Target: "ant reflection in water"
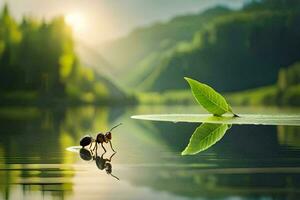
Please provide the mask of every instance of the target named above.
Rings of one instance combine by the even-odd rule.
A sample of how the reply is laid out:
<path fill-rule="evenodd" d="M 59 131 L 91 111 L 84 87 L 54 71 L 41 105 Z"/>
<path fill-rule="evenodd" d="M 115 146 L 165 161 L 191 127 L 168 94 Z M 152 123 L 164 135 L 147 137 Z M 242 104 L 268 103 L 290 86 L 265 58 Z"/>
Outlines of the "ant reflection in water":
<path fill-rule="evenodd" d="M 103 145 L 103 143 L 109 143 L 111 148 L 114 152 L 117 152 L 113 149 L 111 141 L 112 139 L 112 135 L 111 131 L 117 127 L 123 124 L 121 123 L 111 128 L 112 129 L 104 134 L 102 133 L 101 132 L 97 134 L 96 139 L 92 138 L 94 137 L 88 135 L 84 137 L 80 140 L 80 146 L 82 146 L 82 148 L 89 145 L 89 149 L 91 149 L 93 143 L 95 143 L 95 145 L 93 151 L 96 149 L 97 152 L 98 144 L 101 144 L 102 147 L 105 152 L 106 152 L 106 150 Z"/>
<path fill-rule="evenodd" d="M 113 157 L 116 153 L 115 151 L 112 155 L 111 155 L 109 159 L 105 158 L 104 159 L 105 151 L 101 156 L 101 157 L 97 155 L 97 151 L 94 152 L 94 151 L 83 148 L 81 148 L 79 152 L 80 158 L 86 161 L 94 160 L 96 162 L 96 166 L 101 170 L 105 170 L 107 174 L 108 174 L 117 179 L 117 180 L 121 180 L 119 178 L 112 174 L 112 166 L 111 161 Z"/>

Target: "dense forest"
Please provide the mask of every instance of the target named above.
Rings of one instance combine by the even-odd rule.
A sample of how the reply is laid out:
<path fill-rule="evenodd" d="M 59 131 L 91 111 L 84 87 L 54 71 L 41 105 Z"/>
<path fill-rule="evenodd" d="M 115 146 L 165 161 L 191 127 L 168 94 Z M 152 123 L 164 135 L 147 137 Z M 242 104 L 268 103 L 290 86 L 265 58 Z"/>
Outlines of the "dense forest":
<path fill-rule="evenodd" d="M 207 30 L 201 32 L 196 34 L 192 42 L 180 45 L 174 51 L 170 56 L 167 54 L 164 58 L 145 82 L 144 89 L 153 90 L 184 89 L 186 86 L 181 76 L 194 77 L 215 87 L 222 91 L 235 91 L 258 87 L 274 83 L 280 68 L 288 66 L 299 60 L 300 56 L 299 52 L 300 46 L 300 12 L 282 11 L 271 11 L 263 10 L 252 12 L 247 11 L 240 13 L 236 13 L 229 16 L 216 19 Z M 177 81 L 172 82 L 170 77 Z"/>
<path fill-rule="evenodd" d="M 222 92 L 229 92 L 245 90 L 275 84 L 280 70 L 294 64 L 300 60 L 300 2 L 287 0 L 265 0 L 261 1 L 250 1 L 243 9 L 234 11 L 219 7 L 213 8 L 199 14 L 177 17 L 167 22 L 135 30 L 126 37 L 106 45 L 103 54 L 110 62 L 117 60 L 126 67 L 132 69 L 130 79 L 125 82 L 129 85 L 138 85 L 141 91 L 152 91 L 163 92 L 186 89 L 186 84 L 182 76 L 191 77 L 207 83 Z M 130 45 L 139 47 L 135 49 L 129 48 Z M 148 44 L 153 44 L 150 49 Z M 117 51 L 123 49 L 122 53 Z M 126 48 L 130 50 L 124 52 Z"/>
<path fill-rule="evenodd" d="M 66 25 L 63 17 L 59 17 L 55 18 L 50 21 L 43 21 L 32 18 L 24 17 L 19 24 L 10 14 L 7 4 L 1 12 L 0 21 L 0 89 L 1 103 L 28 103 L 64 101 L 75 103 L 102 103 L 115 101 L 127 98 L 125 94 L 108 79 L 96 73 L 91 68 L 83 67 L 74 51 L 74 43 L 71 28 Z"/>

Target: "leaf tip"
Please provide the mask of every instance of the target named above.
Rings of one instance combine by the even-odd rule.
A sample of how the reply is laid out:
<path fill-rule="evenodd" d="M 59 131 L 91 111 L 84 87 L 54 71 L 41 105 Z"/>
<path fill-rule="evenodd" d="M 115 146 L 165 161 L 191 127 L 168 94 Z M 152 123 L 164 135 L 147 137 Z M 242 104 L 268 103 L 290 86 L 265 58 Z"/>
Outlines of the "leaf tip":
<path fill-rule="evenodd" d="M 133 115 L 129 117 L 132 119 L 138 119 L 138 116 L 137 115 Z"/>
<path fill-rule="evenodd" d="M 183 151 L 182 149 L 181 155 L 184 156 L 189 154 L 188 151 L 188 147 L 187 145 Z"/>
<path fill-rule="evenodd" d="M 183 156 L 188 155 L 188 154 L 185 150 L 181 152 L 182 157 Z"/>
<path fill-rule="evenodd" d="M 187 77 L 184 77 L 184 78 L 187 82 L 191 88 L 192 90 L 193 82 L 195 82 L 195 80 L 191 78 Z"/>
<path fill-rule="evenodd" d="M 192 80 L 194 80 L 188 77 L 184 77 L 184 79 L 188 82 Z"/>

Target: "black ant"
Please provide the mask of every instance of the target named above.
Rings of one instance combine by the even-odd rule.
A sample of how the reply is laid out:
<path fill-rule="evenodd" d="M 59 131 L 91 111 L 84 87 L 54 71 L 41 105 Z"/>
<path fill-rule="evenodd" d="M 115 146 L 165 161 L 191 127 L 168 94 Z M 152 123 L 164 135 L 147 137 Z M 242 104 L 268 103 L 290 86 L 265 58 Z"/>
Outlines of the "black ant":
<path fill-rule="evenodd" d="M 89 147 L 90 149 L 94 141 L 95 142 L 96 142 L 95 146 L 93 150 L 97 149 L 97 144 L 99 144 L 99 142 L 106 153 L 106 150 L 103 145 L 104 141 L 106 143 L 110 143 L 111 149 L 115 152 L 116 152 L 113 148 L 111 143 L 112 135 L 111 131 L 117 127 L 123 124 L 121 123 L 111 128 L 112 129 L 105 134 L 101 133 L 98 133 L 95 140 L 92 136 L 88 136 L 90 135 L 83 137 L 80 141 L 80 147 L 81 145 L 83 149 L 86 146 L 90 145 Z"/>

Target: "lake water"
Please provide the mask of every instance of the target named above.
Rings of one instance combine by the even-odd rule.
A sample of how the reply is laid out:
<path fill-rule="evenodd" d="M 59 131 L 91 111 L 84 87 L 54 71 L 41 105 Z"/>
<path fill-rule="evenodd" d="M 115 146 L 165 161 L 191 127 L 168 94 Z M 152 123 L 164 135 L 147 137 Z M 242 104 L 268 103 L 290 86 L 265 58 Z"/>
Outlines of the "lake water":
<path fill-rule="evenodd" d="M 0 199 L 140 199 L 170 199 L 174 200 L 201 199 L 300 199 L 300 128 L 291 126 L 270 126 L 234 125 L 217 144 L 209 149 L 194 156 L 181 156 L 180 152 L 185 148 L 191 135 L 198 124 L 186 123 L 155 122 L 130 119 L 130 115 L 160 113 L 198 113 L 198 107 L 150 107 L 146 106 L 134 107 L 98 107 L 89 106 L 85 107 L 40 109 L 31 107 L 23 108 L 0 108 Z M 113 131 L 113 146 L 117 152 L 111 160 L 112 174 L 118 177 L 120 181 L 109 175 L 103 170 L 99 170 L 93 160 L 89 161 L 82 160 L 78 153 L 67 151 L 67 147 L 79 145 L 80 138 L 87 134 L 94 135 L 100 131 L 104 132 L 120 122 L 124 124 Z M 244 113 L 282 113 L 283 111 L 275 109 L 267 110 L 241 108 L 237 111 Z M 109 150 L 102 158 L 108 158 L 113 154 Z M 98 154 L 102 154 L 103 150 L 99 147 Z M 284 112 L 300 113 L 294 110 Z"/>

